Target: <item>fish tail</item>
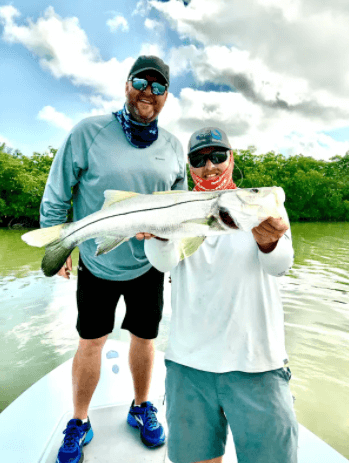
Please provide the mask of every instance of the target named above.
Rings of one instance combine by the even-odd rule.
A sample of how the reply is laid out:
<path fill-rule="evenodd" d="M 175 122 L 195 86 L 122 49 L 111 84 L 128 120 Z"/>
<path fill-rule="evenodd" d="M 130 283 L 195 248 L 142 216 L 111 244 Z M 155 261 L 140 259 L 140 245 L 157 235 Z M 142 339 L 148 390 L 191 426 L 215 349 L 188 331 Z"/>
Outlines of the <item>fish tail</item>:
<path fill-rule="evenodd" d="M 71 254 L 73 247 L 65 245 L 62 239 L 62 229 L 66 228 L 72 224 L 61 224 L 52 227 L 44 228 L 32 231 L 27 233 L 22 236 L 23 241 L 32 246 L 41 247 L 45 246 L 45 254 L 42 262 L 41 267 L 45 276 L 53 276 L 61 269 L 69 255 Z"/>
<path fill-rule="evenodd" d="M 37 247 L 42 247 L 59 240 L 61 235 L 61 230 L 68 225 L 66 224 L 61 224 L 55 226 L 34 230 L 27 233 L 21 236 L 22 240 L 26 242 L 29 245 Z"/>
<path fill-rule="evenodd" d="M 63 266 L 72 251 L 72 248 L 68 248 L 63 245 L 62 241 L 57 241 L 47 245 L 45 249 L 45 254 L 41 266 L 43 273 L 48 277 L 54 276 Z"/>

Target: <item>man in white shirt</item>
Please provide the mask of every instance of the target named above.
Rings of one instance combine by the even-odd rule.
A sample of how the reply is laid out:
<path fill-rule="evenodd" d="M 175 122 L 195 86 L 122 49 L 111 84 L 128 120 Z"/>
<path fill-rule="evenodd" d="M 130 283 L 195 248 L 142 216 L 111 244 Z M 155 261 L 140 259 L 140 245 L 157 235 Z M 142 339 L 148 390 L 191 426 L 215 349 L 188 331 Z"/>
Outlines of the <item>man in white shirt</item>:
<path fill-rule="evenodd" d="M 285 367 L 287 360 L 284 336 L 284 316 L 277 278 L 288 271 L 293 261 L 292 239 L 288 225 L 284 220 L 270 217 L 250 232 L 237 231 L 228 235 L 208 237 L 193 255 L 180 261 L 176 242 L 151 239 L 150 234 L 138 234 L 138 239 L 146 238 L 145 252 L 152 265 L 162 272 L 171 270 L 172 288 L 172 316 L 169 342 L 165 357 L 167 370 L 166 383 L 169 459 L 175 463 L 221 463 L 225 447 L 228 424 L 232 430 L 239 463 L 296 463 L 298 427 L 289 386 L 290 370 Z M 190 139 L 188 155 L 191 173 L 195 184 L 194 190 L 231 189 L 237 188 L 232 180 L 234 161 L 230 144 L 225 133 L 220 128 L 208 127 L 195 132 Z M 234 225 L 227 213 L 224 218 L 225 223 Z"/>

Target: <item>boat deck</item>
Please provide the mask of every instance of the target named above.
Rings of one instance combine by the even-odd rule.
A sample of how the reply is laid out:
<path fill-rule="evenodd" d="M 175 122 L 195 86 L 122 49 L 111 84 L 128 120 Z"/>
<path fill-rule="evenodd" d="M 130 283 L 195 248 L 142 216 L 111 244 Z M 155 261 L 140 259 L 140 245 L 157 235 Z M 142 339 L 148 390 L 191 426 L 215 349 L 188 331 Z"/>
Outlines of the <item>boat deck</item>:
<path fill-rule="evenodd" d="M 0 461 L 8 463 L 54 463 L 63 437 L 62 432 L 72 415 L 71 380 L 71 372 L 72 360 L 68 360 L 33 385 L 0 414 Z M 89 414 L 94 432 L 94 437 L 91 443 L 84 448 L 84 463 L 170 463 L 167 454 L 167 445 L 154 449 L 148 449 L 141 443 L 138 430 L 132 428 L 127 424 L 126 419 L 133 396 L 133 386 L 128 364 L 128 344 L 120 341 L 108 340 L 103 350 L 101 378 L 92 400 Z M 300 425 L 298 463 L 348 463 L 347 459 L 305 428 Z M 167 432 L 165 416 L 164 388 L 165 369 L 162 352 L 156 352 L 153 377 L 149 398 L 158 410 L 158 417 Z M 230 432 L 223 463 L 237 463 L 236 455 L 232 436 Z"/>
<path fill-rule="evenodd" d="M 84 448 L 84 463 L 114 463 L 118 462 L 139 463 L 143 463 L 166 462 L 166 445 L 153 449 L 146 449 L 139 438 L 139 431 L 129 426 L 126 421 L 130 403 L 122 405 L 92 409 L 89 415 L 94 431 L 93 441 Z M 67 413 L 62 419 L 58 426 L 56 431 L 40 463 L 54 463 L 57 456 L 57 452 L 62 440 L 62 432 L 65 428 L 67 422 L 71 418 L 71 414 Z M 154 405 L 158 408 L 162 404 L 161 400 L 154 401 Z"/>

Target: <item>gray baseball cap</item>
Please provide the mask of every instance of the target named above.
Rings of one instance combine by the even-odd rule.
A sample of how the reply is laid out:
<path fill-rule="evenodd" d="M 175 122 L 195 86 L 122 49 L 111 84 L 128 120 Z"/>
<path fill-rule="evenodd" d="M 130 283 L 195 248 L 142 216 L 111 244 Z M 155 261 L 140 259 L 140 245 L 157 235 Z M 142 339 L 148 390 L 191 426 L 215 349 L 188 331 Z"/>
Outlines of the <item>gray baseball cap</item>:
<path fill-rule="evenodd" d="M 206 127 L 194 132 L 189 141 L 188 150 L 188 154 L 192 153 L 206 147 L 211 147 L 211 146 L 224 148 L 230 150 L 231 148 L 228 138 L 224 131 L 216 127 Z"/>
<path fill-rule="evenodd" d="M 150 55 L 148 56 L 144 55 L 140 55 L 137 59 L 133 65 L 129 73 L 128 78 L 129 79 L 131 75 L 134 76 L 144 71 L 151 70 L 155 71 L 162 75 L 168 85 L 169 85 L 170 81 L 169 74 L 169 66 L 162 60 L 156 56 Z"/>

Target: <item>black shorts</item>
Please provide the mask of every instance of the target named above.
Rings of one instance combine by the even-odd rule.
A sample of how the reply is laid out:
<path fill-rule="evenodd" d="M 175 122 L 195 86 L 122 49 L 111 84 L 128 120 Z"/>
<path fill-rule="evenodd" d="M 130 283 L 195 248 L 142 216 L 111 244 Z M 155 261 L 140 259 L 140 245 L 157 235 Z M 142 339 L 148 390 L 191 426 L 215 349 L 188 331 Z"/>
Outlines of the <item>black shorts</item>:
<path fill-rule="evenodd" d="M 159 324 L 162 318 L 163 300 L 164 274 L 153 267 L 145 274 L 132 280 L 126 281 L 112 281 L 99 278 L 93 275 L 86 267 L 80 257 L 78 266 L 77 299 L 78 315 L 76 328 L 81 338 L 86 339 L 96 339 L 112 332 L 114 327 L 115 312 L 120 296 L 124 296 L 126 312 L 121 328 L 129 331 L 133 334 L 143 339 L 155 339 L 158 334 Z"/>

